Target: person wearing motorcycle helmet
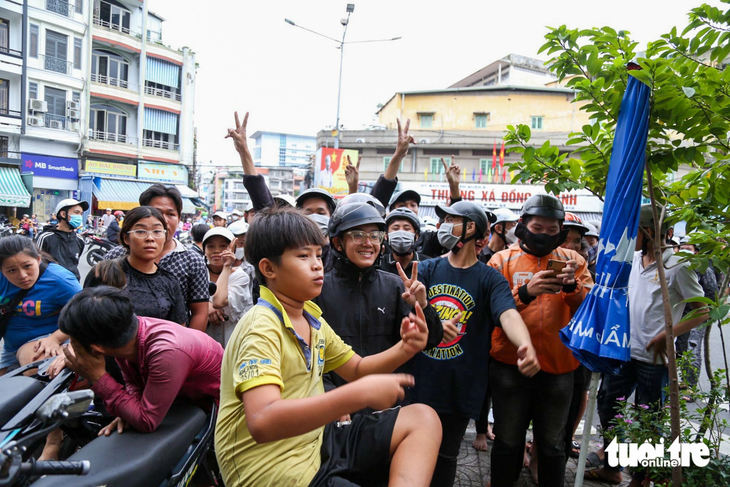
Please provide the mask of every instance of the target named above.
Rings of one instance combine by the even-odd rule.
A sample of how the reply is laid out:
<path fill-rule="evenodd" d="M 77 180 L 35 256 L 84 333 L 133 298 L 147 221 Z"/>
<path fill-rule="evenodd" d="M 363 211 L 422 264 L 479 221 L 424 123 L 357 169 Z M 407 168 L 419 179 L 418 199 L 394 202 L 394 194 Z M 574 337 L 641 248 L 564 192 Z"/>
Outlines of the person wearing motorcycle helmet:
<path fill-rule="evenodd" d="M 581 242 L 585 234 L 589 230 L 587 226 L 583 224 L 580 218 L 576 215 L 570 212 L 565 212 L 565 217 L 563 223 L 563 230 L 567 229 L 567 234 L 565 240 L 559 245 L 563 248 L 570 249 L 580 253 L 581 247 Z"/>
<path fill-rule="evenodd" d="M 539 370 L 533 347 L 526 329 L 515 306 L 508 284 L 500 274 L 477 260 L 477 240 L 483 240 L 490 231 L 490 215 L 478 204 L 468 201 L 459 201 L 450 206 L 438 205 L 437 214 L 443 221 L 438 232 L 439 242 L 451 251 L 443 258 L 435 258 L 419 263 L 418 278 L 427 289 L 430 305 L 436 309 L 441 319 L 456 325 L 453 329 L 445 329 L 445 338 L 438 346 L 419 355 L 412 366 L 416 384 L 409 395 L 413 402 L 425 403 L 437 411 L 442 422 L 442 440 L 432 485 L 452 485 L 455 477 L 458 452 L 469 420 L 479 418 L 488 385 L 489 361 L 485 359 L 484 352 L 489 350 L 493 328 L 502 326 L 507 331 L 516 348 L 520 350 L 521 370 L 531 376 Z"/>
<path fill-rule="evenodd" d="M 83 225 L 83 214 L 89 207 L 89 203 L 85 201 L 79 201 L 68 197 L 57 204 L 55 210 L 59 222 L 56 227 L 42 233 L 39 237 L 37 243 L 39 249 L 51 255 L 58 264 L 70 271 L 80 280 L 80 275 L 78 269 L 79 258 L 83 253 L 85 245 L 84 239 L 75 231 Z"/>
<path fill-rule="evenodd" d="M 493 211 L 495 218 L 491 226 L 491 237 L 487 245 L 479 255 L 479 260 L 484 263 L 487 263 L 495 253 L 505 249 L 510 245 L 516 242 L 516 238 L 514 235 L 514 229 L 520 217 L 507 208 L 498 208 Z"/>
<path fill-rule="evenodd" d="M 121 230 L 121 221 L 124 216 L 124 212 L 118 210 L 114 212 L 114 220 L 108 225 L 106 233 L 106 239 L 115 244 L 120 245 L 119 237 Z"/>
<path fill-rule="evenodd" d="M 589 222 L 583 222 L 583 225 L 588 229 L 584 236 L 588 244 L 592 248 L 597 247 L 600 237 L 600 232 L 596 226 Z"/>
<path fill-rule="evenodd" d="M 387 240 L 386 253 L 383 257 L 380 268 L 385 271 L 399 276 L 397 264 L 402 268 L 408 278 L 411 278 L 413 264 L 431 258 L 416 251 L 415 246 L 420 234 L 420 221 L 416 213 L 404 207 L 400 207 L 391 211 L 385 219 L 387 230 Z"/>
<path fill-rule="evenodd" d="M 381 254 L 386 225 L 378 209 L 370 202 L 339 204 L 328 224 L 334 263 L 332 271 L 325 274 L 321 294 L 314 299 L 335 332 L 361 356 L 373 355 L 388 349 L 400 341 L 399 332 L 401 320 L 412 312 L 417 301 L 421 304 L 429 331 L 427 348 L 437 345 L 443 337 L 443 327 L 437 313 L 428 303 L 424 288 L 415 280 L 397 276 L 379 269 L 377 263 Z M 333 376 L 330 382 L 337 386 L 345 384 L 341 378 Z M 417 264 L 413 264 L 413 274 L 417 276 Z"/>
<path fill-rule="evenodd" d="M 324 190 L 319 188 L 310 188 L 301 193 L 296 200 L 296 207 L 304 210 L 305 214 L 309 215 L 314 213 L 330 217 L 335 210 L 336 204 L 334 199 L 331 194 Z"/>
<path fill-rule="evenodd" d="M 493 336 L 490 376 L 494 401 L 494 428 L 495 440 L 492 450 L 492 482 L 496 485 L 510 485 L 518 479 L 522 465 L 526 427 L 533 420 L 537 448 L 531 464 L 533 477 L 553 485 L 562 485 L 565 474 L 566 442 L 566 425 L 572 402 L 575 374 L 579 364 L 560 339 L 559 332 L 570 320 L 593 285 L 585 260 L 573 250 L 560 247 L 571 229 L 562 227 L 566 217 L 562 202 L 552 194 L 532 195 L 523 205 L 520 219 L 514 231 L 520 243 L 495 254 L 488 264 L 502 274 L 512 288 L 512 295 L 533 342 L 541 344 L 537 353 L 542 371 L 531 380 L 521 376 L 515 366 L 519 361 L 519 356 L 502 330 L 496 329 Z M 561 266 L 563 270 L 548 270 L 549 261 L 551 266 Z"/>

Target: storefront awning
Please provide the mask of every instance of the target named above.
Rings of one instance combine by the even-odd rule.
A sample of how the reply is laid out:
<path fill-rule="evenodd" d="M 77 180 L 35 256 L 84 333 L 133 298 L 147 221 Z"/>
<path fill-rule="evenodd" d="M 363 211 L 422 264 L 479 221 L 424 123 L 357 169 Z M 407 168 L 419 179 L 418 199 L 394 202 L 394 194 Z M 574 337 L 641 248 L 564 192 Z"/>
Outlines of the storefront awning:
<path fill-rule="evenodd" d="M 134 181 L 126 181 L 111 179 L 100 178 L 98 187 L 94 183 L 93 192 L 97 199 L 97 204 L 98 208 L 111 208 L 115 210 L 129 210 L 139 206 L 139 195 L 153 184 Z"/>
<path fill-rule="evenodd" d="M 19 207 L 26 208 L 30 206 L 31 196 L 23 183 L 18 169 L 9 167 L 0 167 L 0 206 L 13 207 Z"/>
<path fill-rule="evenodd" d="M 194 214 L 196 213 L 196 209 L 194 204 L 190 199 L 183 197 L 182 200 L 183 205 L 182 208 L 182 213 L 185 214 Z"/>

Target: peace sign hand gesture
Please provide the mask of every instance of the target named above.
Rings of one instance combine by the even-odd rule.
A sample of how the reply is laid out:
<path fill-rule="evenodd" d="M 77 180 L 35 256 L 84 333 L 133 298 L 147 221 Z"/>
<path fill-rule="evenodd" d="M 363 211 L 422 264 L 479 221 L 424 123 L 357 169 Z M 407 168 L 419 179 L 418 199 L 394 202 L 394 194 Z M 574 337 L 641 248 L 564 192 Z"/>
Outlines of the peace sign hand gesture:
<path fill-rule="evenodd" d="M 237 110 L 234 114 L 236 129 L 227 129 L 227 134 L 225 138 L 232 138 L 234 142 L 234 147 L 240 156 L 244 170 L 248 175 L 250 173 L 246 171 L 254 170 L 253 174 L 256 174 L 254 164 L 247 143 L 247 126 L 249 115 L 246 111 L 242 125 L 240 122 Z"/>
<path fill-rule="evenodd" d="M 411 355 L 414 355 L 426 348 L 428 337 L 428 328 L 426 324 L 426 320 L 420 304 L 416 303 L 414 308 L 416 313 L 410 313 L 408 317 L 404 317 L 401 324 L 401 337 L 405 351 Z"/>
<path fill-rule="evenodd" d="M 447 165 L 443 157 L 440 159 L 442 164 L 443 165 L 447 180 L 450 185 L 458 184 L 460 180 L 461 172 L 460 166 L 455 163 L 455 158 L 452 154 L 451 159 L 451 166 Z"/>
<path fill-rule="evenodd" d="M 398 134 L 398 138 L 396 150 L 394 157 L 398 157 L 403 158 L 407 153 L 411 144 L 416 144 L 414 139 L 412 135 L 408 134 L 409 129 L 410 125 L 410 119 L 407 119 L 405 126 L 405 129 L 402 129 L 400 120 L 398 117 L 397 122 Z"/>
<path fill-rule="evenodd" d="M 425 285 L 418 280 L 418 262 L 414 262 L 413 265 L 411 278 L 408 278 L 403 269 L 400 263 L 396 263 L 398 272 L 403 282 L 406 291 L 402 294 L 402 298 L 412 307 L 415 307 L 416 303 L 420 304 L 420 308 L 424 308 L 428 305 L 427 296 Z"/>
<path fill-rule="evenodd" d="M 354 166 L 351 161 L 348 154 L 346 157 L 348 163 L 345 166 L 345 176 L 348 186 L 350 194 L 358 192 L 359 176 L 359 171 L 361 159 L 361 155 L 358 156 L 357 164 L 358 165 Z"/>

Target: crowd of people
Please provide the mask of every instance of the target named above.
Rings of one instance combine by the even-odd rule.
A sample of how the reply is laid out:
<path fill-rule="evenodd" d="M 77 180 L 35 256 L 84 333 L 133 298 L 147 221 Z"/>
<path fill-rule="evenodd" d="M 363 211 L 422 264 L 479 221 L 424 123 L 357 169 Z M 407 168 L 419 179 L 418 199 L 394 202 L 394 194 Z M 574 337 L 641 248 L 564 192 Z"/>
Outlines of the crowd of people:
<path fill-rule="evenodd" d="M 418 192 L 397 190 L 397 171 L 413 140 L 398 120 L 398 141 L 392 160 L 369 194 L 354 192 L 338 201 L 321 188 L 303 191 L 297 198 L 273 196 L 255 167 L 247 143 L 247 115 L 241 124 L 236 113 L 236 127 L 227 131 L 241 160 L 251 204 L 244 213 L 213 213 L 212 224 L 184 221 L 194 243 L 189 248 L 174 237 L 181 225 L 182 199 L 178 189 L 156 183 L 139 196 L 139 207 L 122 214 L 107 210 L 102 223 L 120 243 L 87 275 L 82 290 L 77 265 L 84 245 L 75 232 L 89 203 L 66 199 L 57 207 L 58 225 L 34 242 L 22 235 L 0 239 L 0 323 L 4 340 L 0 372 L 55 355 L 50 374 L 68 366 L 86 380 L 115 419 L 99 433 L 107 436 L 131 427 L 141 432 L 154 432 L 176 398 L 220 401 L 214 449 L 225 485 L 454 485 L 459 449 L 470 420 L 476 420 L 477 436 L 472 447 L 491 453 L 490 484 L 497 487 L 514 485 L 525 465 L 542 486 L 563 486 L 567 458 L 578 455 L 573 436 L 585 409 L 589 374 L 558 337 L 593 287 L 599 246 L 599 228 L 566 211 L 558 198 L 544 194 L 530 196 L 517 214 L 504 207 L 491 211 L 460 197 L 460 166 L 442 161 L 451 189 L 450 204 L 437 206 L 438 232 L 422 232 Z M 610 427 L 618 400 L 635 392 L 638 403 L 661 408 L 666 377 L 663 307 L 653 254 L 654 219 L 643 207 L 630 287 L 632 360 L 615 375 L 604 375 L 597 407 L 603 428 Z M 670 248 L 664 254 L 677 335 L 687 334 L 684 349 L 697 354 L 706 313 L 682 320 L 683 300 L 717 292 L 717 284 L 691 270 Z M 603 451 L 589 454 L 589 478 L 619 483 L 621 473 L 609 464 L 602 467 Z M 43 458 L 56 458 L 62 433 L 48 436 Z M 346 177 L 357 189 L 358 166 L 349 164 Z M 682 373 L 691 388 L 696 384 L 696 370 Z M 533 442 L 525 444 L 532 423 Z M 698 250 L 685 242 L 684 251 Z M 643 481 L 638 471 L 633 485 Z"/>

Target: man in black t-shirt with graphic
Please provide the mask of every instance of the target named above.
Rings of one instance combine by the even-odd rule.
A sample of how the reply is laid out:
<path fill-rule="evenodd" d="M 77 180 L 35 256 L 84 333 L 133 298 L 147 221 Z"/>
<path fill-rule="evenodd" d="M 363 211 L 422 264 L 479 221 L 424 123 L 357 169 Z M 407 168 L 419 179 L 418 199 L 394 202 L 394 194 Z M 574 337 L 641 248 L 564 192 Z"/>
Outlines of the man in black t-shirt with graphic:
<path fill-rule="evenodd" d="M 456 460 L 463 435 L 470 419 L 478 419 L 487 388 L 489 353 L 492 332 L 495 326 L 501 327 L 519 351 L 520 359 L 519 368 L 524 375 L 531 376 L 539 372 L 539 364 L 526 327 L 515 307 L 510 288 L 505 278 L 477 260 L 475 242 L 484 238 L 490 230 L 486 212 L 473 202 L 461 201 L 449 206 L 437 206 L 437 215 L 444 220 L 438 232 L 439 243 L 452 250 L 442 258 L 431 259 L 420 264 L 418 278 L 426 286 L 430 305 L 438 311 L 442 321 L 460 317 L 457 338 L 420 353 L 413 360 L 413 368 L 416 384 L 410 396 L 413 401 L 427 404 L 437 411 L 442 422 L 443 438 L 431 486 L 452 486 L 456 471 Z"/>

